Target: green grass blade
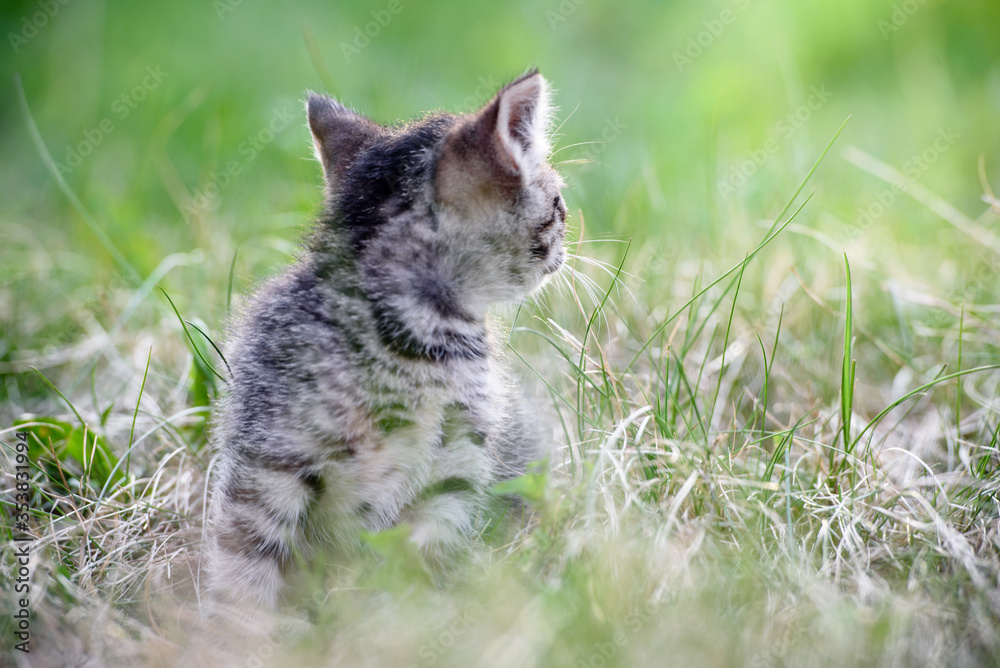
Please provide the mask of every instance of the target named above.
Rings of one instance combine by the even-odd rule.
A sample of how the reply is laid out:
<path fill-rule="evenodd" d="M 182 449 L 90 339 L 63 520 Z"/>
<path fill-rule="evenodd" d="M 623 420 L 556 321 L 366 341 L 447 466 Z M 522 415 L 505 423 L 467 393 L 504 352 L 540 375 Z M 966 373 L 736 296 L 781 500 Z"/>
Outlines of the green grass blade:
<path fill-rule="evenodd" d="M 820 164 L 844 129 L 851 116 L 848 116 L 822 152 L 777 216 L 758 246 L 745 257 L 744 261 L 731 268 L 697 293 L 657 327 L 627 366 L 626 371 L 630 369 L 638 358 L 646 349 L 652 340 L 686 309 L 698 299 L 716 285 L 735 272 L 740 270 L 787 227 L 797 216 L 812 197 L 811 193 L 806 199 L 784 223 L 779 225 L 779 221 L 790 209 L 795 200 Z"/>
<path fill-rule="evenodd" d="M 955 418 L 956 426 L 956 442 L 961 439 L 961 409 L 962 387 L 961 378 L 957 378 L 956 383 Z M 958 344 L 958 349 L 957 370 L 961 372 L 962 366 L 962 359 L 964 332 L 964 300 L 963 302 L 960 314 Z"/>
<path fill-rule="evenodd" d="M 99 225 L 66 182 L 55 163 L 42 138 L 29 107 L 23 85 L 19 75 L 15 75 L 15 83 L 17 91 L 19 104 L 33 142 L 42 160 L 56 184 L 90 229 L 108 253 L 113 257 L 135 286 L 141 284 L 141 278 L 136 270 Z"/>
<path fill-rule="evenodd" d="M 130 470 L 130 461 L 136 421 L 148 374 L 151 359 L 152 345 L 148 354 L 143 377 L 134 412 L 131 425 L 124 472 L 127 480 L 128 474 Z"/>
<path fill-rule="evenodd" d="M 842 439 L 845 455 L 850 455 L 852 446 L 851 435 L 851 418 L 853 409 L 854 365 L 852 346 L 853 340 L 853 322 L 852 283 L 849 262 L 845 251 L 844 256 L 846 272 L 846 306 L 844 332 L 844 346 L 842 366 L 841 391 L 841 405 Z"/>
<path fill-rule="evenodd" d="M 732 303 L 731 309 L 723 342 L 720 368 L 718 374 L 716 390 L 707 416 L 710 427 L 714 417 L 714 412 L 719 400 L 719 395 L 721 391 L 722 380 L 725 372 L 725 362 L 728 345 L 732 329 L 733 319 L 746 264 L 746 257 L 738 275 L 735 292 Z"/>
<path fill-rule="evenodd" d="M 875 426 L 891 412 L 895 408 L 911 398 L 945 381 L 967 375 L 991 370 L 1000 369 L 1000 364 L 991 364 L 939 376 L 930 381 L 915 388 L 894 401 L 887 407 L 877 414 L 858 434 L 855 439 L 852 447 L 856 445 L 860 440 L 862 436 Z"/>
<path fill-rule="evenodd" d="M 234 253 L 230 266 L 228 277 L 226 300 L 226 308 L 227 314 L 232 314 L 231 306 L 234 283 L 235 271 L 236 264 L 239 252 L 239 247 L 237 247 Z"/>
<path fill-rule="evenodd" d="M 710 290 L 734 273 L 740 270 L 787 227 L 797 216 L 811 199 L 814 193 L 810 194 L 794 213 L 772 234 L 766 237 L 747 255 L 743 261 L 739 262 L 703 288 L 686 302 L 671 315 L 658 325 L 633 357 L 624 371 L 627 373 L 656 337 L 683 312 Z"/>
<path fill-rule="evenodd" d="M 162 287 L 157 284 L 157 287 L 166 298 L 180 323 L 187 338 L 195 354 L 214 375 L 224 382 L 228 381 L 205 359 L 200 350 L 194 341 L 188 329 L 185 321 L 180 314 L 172 300 Z"/>
<path fill-rule="evenodd" d="M 44 383 L 62 399 L 70 409 L 77 419 L 81 426 L 86 426 L 85 421 L 72 403 L 39 369 L 33 366 L 28 367 L 33 370 L 42 379 Z"/>
<path fill-rule="evenodd" d="M 840 127 L 829 142 L 800 183 L 796 190 L 776 217 L 774 222 L 765 237 L 769 236 L 782 217 L 787 213 L 791 206 L 813 174 L 834 144 L 853 115 L 848 115 Z"/>
<path fill-rule="evenodd" d="M 184 321 L 190 326 L 196 330 L 213 348 L 222 360 L 231 375 L 231 369 L 222 351 L 212 338 L 195 324 L 190 321 Z"/>
<path fill-rule="evenodd" d="M 339 96 L 337 89 L 332 76 L 324 61 L 321 50 L 307 22 L 302 22 L 302 31 L 303 37 L 310 60 L 324 85 L 327 93 L 335 97 Z"/>

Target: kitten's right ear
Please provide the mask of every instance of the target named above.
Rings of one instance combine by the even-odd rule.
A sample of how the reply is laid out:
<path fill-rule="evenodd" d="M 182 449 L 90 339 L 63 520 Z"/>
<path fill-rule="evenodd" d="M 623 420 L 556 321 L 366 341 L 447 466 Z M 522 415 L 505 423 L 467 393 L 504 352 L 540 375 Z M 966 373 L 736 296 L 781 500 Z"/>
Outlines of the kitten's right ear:
<path fill-rule="evenodd" d="M 353 160 L 361 150 L 372 144 L 379 138 L 383 131 L 380 126 L 367 118 L 349 109 L 335 100 L 325 95 L 309 92 L 307 102 L 307 113 L 309 126 L 314 140 L 315 153 L 323 166 L 325 178 L 329 187 L 333 189 Z"/>
<path fill-rule="evenodd" d="M 491 101 L 478 111 L 463 118 L 449 134 L 437 166 L 436 189 L 439 200 L 462 209 L 470 209 L 489 199 L 512 200 L 522 188 L 530 183 L 542 168 L 549 153 L 547 130 L 551 113 L 549 84 L 537 70 L 532 70 L 501 89 Z"/>

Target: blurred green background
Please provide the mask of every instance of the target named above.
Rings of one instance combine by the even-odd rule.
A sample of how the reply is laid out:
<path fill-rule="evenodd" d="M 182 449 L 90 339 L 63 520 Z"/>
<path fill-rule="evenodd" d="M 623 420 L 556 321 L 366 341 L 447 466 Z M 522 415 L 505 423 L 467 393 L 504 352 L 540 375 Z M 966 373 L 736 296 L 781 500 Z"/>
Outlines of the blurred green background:
<path fill-rule="evenodd" d="M 157 498 L 136 497 L 126 520 L 63 536 L 67 578 L 83 584 L 71 601 L 123 597 L 111 582 L 120 565 L 138 583 L 184 563 L 161 545 L 201 532 L 199 504 L 209 459 L 204 426 L 217 385 L 190 348 L 218 360 L 202 338 L 191 345 L 156 282 L 168 292 L 181 315 L 220 342 L 231 299 L 288 261 L 320 206 L 322 183 L 302 109 L 306 90 L 325 90 L 379 121 L 392 122 L 439 108 L 469 112 L 526 68 L 537 66 L 557 90 L 555 160 L 569 185 L 565 193 L 581 255 L 624 267 L 620 288 L 596 310 L 611 277 L 579 262 L 597 284 L 597 300 L 553 290 L 515 315 L 520 326 L 553 333 L 557 353 L 541 337 L 515 330 L 510 345 L 555 388 L 538 412 L 570 406 L 562 453 L 579 451 L 610 472 L 604 450 L 647 403 L 672 422 L 631 427 L 636 442 L 664 455 L 661 468 L 633 467 L 623 491 L 654 496 L 638 541 L 627 542 L 587 506 L 598 488 L 564 487 L 544 530 L 526 537 L 512 566 L 481 580 L 494 615 L 465 639 L 470 657 L 507 640 L 511 619 L 537 640 L 539 656 L 575 657 L 654 594 L 646 588 L 691 568 L 691 588 L 616 661 L 636 665 L 670 656 L 693 665 L 795 665 L 798 655 L 823 665 L 910 665 L 924 660 L 935 665 L 980 665 L 996 643 L 996 373 L 970 375 L 964 385 L 944 383 L 897 410 L 876 443 L 912 447 L 915 461 L 944 476 L 922 479 L 881 450 L 857 485 L 857 508 L 845 515 L 823 466 L 833 463 L 842 406 L 855 413 L 855 433 L 894 400 L 945 372 L 996 363 L 1000 344 L 1000 206 L 983 201 L 1000 189 L 1000 6 L 995 0 L 845 0 L 827 3 L 772 0 L 425 2 L 378 0 L 357 3 L 208 0 L 165 3 L 35 0 L 2 3 L 0 16 L 0 430 L 27 412 L 66 423 L 64 454 L 84 442 L 67 406 L 31 367 L 45 374 L 116 457 L 152 433 L 125 467 L 133 480 L 174 479 Z M 410 616 L 343 614 L 371 628 L 343 636 L 411 658 L 424 624 L 434 625 L 449 597 L 438 605 L 413 604 Z M 727 280 L 685 309 L 686 300 L 745 258 L 758 244 L 846 119 L 843 131 L 789 210 L 811 198 L 790 226 L 746 266 L 737 296 Z M 157 554 L 111 552 L 84 567 L 99 531 Z M 785 496 L 771 494 L 778 430 L 792 426 L 785 452 Z M 924 191 L 920 203 L 871 173 L 895 169 Z M 581 340 L 601 357 L 574 370 L 560 354 Z M 965 570 L 974 551 L 991 588 L 971 593 Z M 148 530 L 147 501 L 184 521 Z M 842 400 L 844 357 L 857 359 L 856 393 Z M 901 514 L 897 472 L 921 503 Z M 529 599 L 548 601 L 537 619 L 520 612 Z M 57 604 L 38 608 L 60 624 L 71 617 Z M 845 329 L 848 285 L 853 288 L 853 323 Z M 440 665 L 470 665 L 462 653 Z M 845 356 L 845 330 L 857 343 Z M 766 416 L 757 421 L 761 386 Z"/>
<path fill-rule="evenodd" d="M 986 207 L 977 162 L 995 176 L 1000 156 L 1000 3 L 847 0 L 837 3 L 737 0 L 714 2 L 456 2 L 270 3 L 229 0 L 159 4 L 48 0 L 3 3 L 0 77 L 0 221 L 3 238 L 2 361 L 21 359 L 84 336 L 89 313 L 105 324 L 129 305 L 103 307 L 103 290 L 135 289 L 137 280 L 115 263 L 112 244 L 144 280 L 172 254 L 182 253 L 162 280 L 186 314 L 196 314 L 217 332 L 226 312 L 227 273 L 237 247 L 236 291 L 282 263 L 319 206 L 321 184 L 301 106 L 305 90 L 327 90 L 381 122 L 411 118 L 431 109 L 470 110 L 527 67 L 538 66 L 557 90 L 558 154 L 571 210 L 582 211 L 588 239 L 634 240 L 626 270 L 645 281 L 646 307 L 655 314 L 671 276 L 714 263 L 727 268 L 751 249 L 845 119 L 852 120 L 803 193 L 816 192 L 776 261 L 808 273 L 819 265 L 840 276 L 842 247 L 854 248 L 864 281 L 912 280 L 945 299 L 968 287 L 985 251 L 924 207 L 900 195 L 876 221 L 857 233 L 859 209 L 869 209 L 887 185 L 840 157 L 849 144 L 904 172 L 975 219 Z M 76 207 L 59 187 L 30 133 L 14 79 L 18 75 L 39 136 L 81 205 Z M 617 261 L 622 246 L 591 244 L 582 252 Z M 774 292 L 780 277 L 761 276 L 760 292 Z M 928 154 L 938 136 L 950 137 L 946 147 Z M 111 242 L 102 243 L 88 216 Z"/>

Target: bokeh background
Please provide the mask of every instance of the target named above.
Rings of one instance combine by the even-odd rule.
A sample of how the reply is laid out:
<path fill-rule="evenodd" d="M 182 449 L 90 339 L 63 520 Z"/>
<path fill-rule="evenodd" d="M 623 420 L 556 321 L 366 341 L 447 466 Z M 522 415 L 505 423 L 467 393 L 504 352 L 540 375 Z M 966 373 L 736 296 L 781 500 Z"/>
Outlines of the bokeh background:
<path fill-rule="evenodd" d="M 92 595 L 134 622 L 145 582 L 162 582 L 200 527 L 209 404 L 221 388 L 194 350 L 219 364 L 204 337 L 187 338 L 163 288 L 182 317 L 217 342 L 239 297 L 290 260 L 320 205 L 321 181 L 302 107 L 306 90 L 326 91 L 382 123 L 398 122 L 431 110 L 472 111 L 505 82 L 536 65 L 556 88 L 555 161 L 565 178 L 576 253 L 608 264 L 619 280 L 581 261 L 596 290 L 577 305 L 566 284 L 506 318 L 549 333 L 574 358 L 577 338 L 600 351 L 598 366 L 567 369 L 541 336 L 516 328 L 511 337 L 522 377 L 549 379 L 534 390 L 552 415 L 573 406 L 555 437 L 572 457 L 588 458 L 632 412 L 649 401 L 656 425 L 620 429 L 655 451 L 620 489 L 606 453 L 595 456 L 598 483 L 573 488 L 583 469 L 562 468 L 560 512 L 539 534 L 511 549 L 512 561 L 453 599 L 433 593 L 396 612 L 357 603 L 359 631 L 343 634 L 352 665 L 374 665 L 366 641 L 403 664 L 440 634 L 435 621 L 490 600 L 449 661 L 465 666 L 486 647 L 522 651 L 505 665 L 597 665 L 595 643 L 619 648 L 600 665 L 655 665 L 666 655 L 694 665 L 777 665 L 823 656 L 816 665 L 981 665 L 998 651 L 997 370 L 943 386 L 900 408 L 877 443 L 912 448 L 929 466 L 871 457 L 869 475 L 849 476 L 860 505 L 842 506 L 842 489 L 825 477 L 838 443 L 848 284 L 853 298 L 857 423 L 945 371 L 998 364 L 1000 334 L 1000 4 L 992 1 L 858 0 L 818 3 L 787 0 L 478 2 L 389 0 L 343 2 L 16 0 L 0 6 L 0 429 L 29 414 L 62 421 L 46 433 L 70 453 L 82 440 L 66 399 L 101 438 L 109 457 L 122 457 L 134 435 L 151 433 L 131 461 L 133 481 L 170 471 L 155 503 L 181 527 L 150 521 L 152 500 L 130 497 L 120 523 L 92 529 L 132 547 L 90 563 L 91 538 L 53 531 L 48 599 L 51 646 L 84 647 L 60 611 L 77 609 Z M 685 311 L 684 302 L 738 263 L 804 202 L 793 222 L 746 267 L 736 296 L 730 277 Z M 37 500 L 93 494 L 72 476 L 64 489 L 40 479 Z M 626 550 L 617 525 L 640 496 L 648 505 Z M 805 421 L 816 429 L 781 452 L 782 429 Z M 643 619 L 626 652 L 614 637 L 639 610 Z M 664 571 L 690 586 L 672 600 L 658 583 Z M 907 506 L 896 492 L 900 479 L 922 500 Z M 646 602 L 656 599 L 657 624 L 647 623 Z M 61 527 L 58 503 L 44 519 Z M 987 586 L 967 569 L 980 563 Z"/>
<path fill-rule="evenodd" d="M 4 352 L 45 346 L 48 328 L 82 303 L 87 287 L 109 285 L 116 266 L 113 256 L 57 185 L 29 133 L 13 79 L 18 75 L 41 140 L 54 161 L 66 166 L 65 183 L 137 274 L 145 279 L 168 255 L 202 249 L 205 258 L 170 273 L 184 304 L 210 264 L 225 274 L 236 246 L 242 248 L 237 277 L 244 282 L 281 259 L 317 208 L 320 177 L 301 109 L 305 90 L 326 90 L 379 121 L 392 122 L 435 109 L 470 110 L 527 67 L 538 66 L 557 89 L 560 152 L 571 208 L 583 211 L 588 239 L 634 239 L 632 273 L 660 261 L 672 266 L 709 257 L 738 261 L 765 229 L 754 224 L 775 215 L 848 115 L 848 126 L 804 193 L 818 191 L 802 217 L 815 239 L 790 242 L 799 264 L 838 262 L 840 247 L 861 246 L 873 269 L 939 285 L 943 297 L 963 285 L 981 252 L 974 242 L 904 195 L 860 236 L 851 230 L 885 184 L 842 158 L 838 150 L 851 144 L 897 169 L 932 147 L 941 130 L 955 134 L 950 146 L 917 172 L 920 182 L 974 218 L 984 209 L 978 162 L 993 176 L 1000 146 L 1000 6 L 986 2 L 846 2 L 827 4 L 743 0 L 728 2 L 456 2 L 340 3 L 180 2 L 157 5 L 73 0 L 67 3 L 5 2 L 0 20 L 5 43 L 0 72 L 6 93 L 0 96 L 0 214 L 3 218 L 5 295 Z M 204 317 L 221 315 L 218 292 L 205 290 Z M 265 128 L 284 114 L 292 118 L 270 137 Z M 10 323 L 47 319 L 24 332 Z M 225 166 L 235 160 L 240 173 L 225 181 Z M 260 147 L 242 143 L 264 131 Z"/>

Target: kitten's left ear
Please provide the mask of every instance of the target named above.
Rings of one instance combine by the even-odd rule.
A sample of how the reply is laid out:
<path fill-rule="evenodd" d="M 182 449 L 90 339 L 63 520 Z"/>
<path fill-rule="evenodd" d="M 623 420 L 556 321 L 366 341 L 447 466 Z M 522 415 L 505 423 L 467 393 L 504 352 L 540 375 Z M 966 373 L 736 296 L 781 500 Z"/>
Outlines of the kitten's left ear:
<path fill-rule="evenodd" d="M 385 132 L 382 127 L 360 114 L 349 109 L 337 101 L 327 96 L 309 92 L 307 102 L 307 112 L 310 129 L 313 136 L 316 154 L 323 166 L 328 187 L 333 191 L 345 172 L 359 152 L 374 143 Z"/>

